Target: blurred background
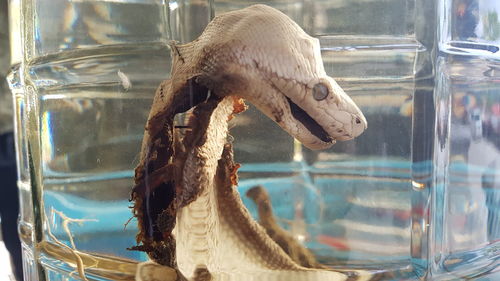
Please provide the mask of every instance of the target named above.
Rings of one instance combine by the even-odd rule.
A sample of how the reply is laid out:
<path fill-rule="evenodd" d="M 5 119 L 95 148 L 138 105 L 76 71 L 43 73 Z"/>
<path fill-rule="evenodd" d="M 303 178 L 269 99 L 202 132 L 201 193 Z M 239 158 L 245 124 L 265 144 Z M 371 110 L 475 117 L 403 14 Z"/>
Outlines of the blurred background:
<path fill-rule="evenodd" d="M 7 0 L 0 0 L 0 219 L 2 231 L 0 246 L 0 277 L 2 281 L 14 272 L 18 280 L 22 280 L 22 263 L 20 242 L 17 233 L 17 221 L 19 209 L 18 202 L 18 195 L 16 183 L 15 148 L 13 130 L 13 106 L 12 97 L 7 82 L 6 77 L 10 70 L 9 28 L 8 23 L 8 15 Z M 11 260 L 13 266 L 8 266 Z"/>

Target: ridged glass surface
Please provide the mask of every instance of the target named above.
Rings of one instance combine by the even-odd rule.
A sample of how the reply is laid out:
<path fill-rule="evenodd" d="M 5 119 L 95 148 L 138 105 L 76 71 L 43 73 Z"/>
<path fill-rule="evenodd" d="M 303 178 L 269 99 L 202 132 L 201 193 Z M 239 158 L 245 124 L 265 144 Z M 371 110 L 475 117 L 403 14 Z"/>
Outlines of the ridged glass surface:
<path fill-rule="evenodd" d="M 79 269 L 90 280 L 127 280 L 133 278 L 136 263 L 147 260 L 145 253 L 126 249 L 136 244 L 137 222 L 132 216 L 129 199 L 146 122 L 156 87 L 170 74 L 171 62 L 169 41 L 190 42 L 201 33 L 211 17 L 255 3 L 268 4 L 286 13 L 307 32 L 320 40 L 322 56 L 326 72 L 333 77 L 362 110 L 368 122 L 368 129 L 358 138 L 337 144 L 325 151 L 312 151 L 302 146 L 253 106 L 232 120 L 230 126 L 235 148 L 235 160 L 241 164 L 238 189 L 247 208 L 257 219 L 257 207 L 244 193 L 253 186 L 260 185 L 267 189 L 278 224 L 313 253 L 319 263 L 337 269 L 360 269 L 383 280 L 448 280 L 468 278 L 489 278 L 487 273 L 498 273 L 500 226 L 500 105 L 499 90 L 500 4 L 490 0 L 448 0 L 256 1 L 106 1 L 32 0 L 23 2 L 24 62 L 12 71 L 9 82 L 14 93 L 21 197 L 24 207 L 20 222 L 27 280 L 77 280 Z"/>

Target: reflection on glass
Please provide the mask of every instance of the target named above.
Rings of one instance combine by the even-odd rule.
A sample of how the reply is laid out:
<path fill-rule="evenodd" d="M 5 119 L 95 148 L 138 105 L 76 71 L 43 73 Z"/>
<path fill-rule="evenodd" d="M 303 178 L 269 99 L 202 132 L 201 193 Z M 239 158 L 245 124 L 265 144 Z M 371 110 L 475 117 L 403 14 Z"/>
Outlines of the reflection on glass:
<path fill-rule="evenodd" d="M 252 107 L 231 122 L 236 160 L 241 163 L 239 191 L 252 214 L 257 217 L 256 206 L 243 194 L 254 185 L 261 185 L 268 191 L 278 223 L 313 253 L 319 262 L 332 267 L 355 267 L 378 273 L 378 278 L 420 278 L 431 273 L 437 276 L 445 271 L 462 276 L 458 267 L 471 261 L 469 268 L 485 272 L 490 261 L 498 257 L 495 247 L 500 236 L 499 150 L 500 136 L 499 66 L 494 57 L 498 48 L 498 5 L 488 0 L 440 0 L 439 44 L 441 53 L 438 62 L 432 59 L 436 26 L 429 15 L 434 15 L 434 0 L 283 1 L 254 1 L 268 4 L 283 11 L 320 40 L 325 68 L 364 111 L 369 124 L 366 132 L 355 140 L 338 144 L 326 151 L 311 151 L 304 148 Z M 75 250 L 79 251 L 85 271 L 93 280 L 133 278 L 136 263 L 147 259 L 143 252 L 125 250 L 135 244 L 136 221 L 132 220 L 124 227 L 131 215 L 128 200 L 145 124 L 154 92 L 160 81 L 168 77 L 171 61 L 167 40 L 186 42 L 196 38 L 211 16 L 250 5 L 249 1 L 111 1 L 27 0 L 24 31 L 26 39 L 24 69 L 11 75 L 11 86 L 23 83 L 22 89 L 16 88 L 17 126 L 21 136 L 18 143 L 22 168 L 19 186 L 23 192 L 23 199 L 32 203 L 35 216 L 24 215 L 21 222 L 25 245 L 26 268 L 35 281 L 37 274 L 58 280 L 75 270 Z M 35 265 L 42 263 L 43 272 Z M 438 85 L 434 90 L 434 74 Z"/>
<path fill-rule="evenodd" d="M 466 49 L 474 49 L 487 55 L 498 54 L 500 39 L 500 22 L 499 18 L 500 8 L 496 1 L 484 0 L 441 0 L 443 12 L 446 14 L 446 21 L 442 22 L 441 37 L 441 44 L 444 44 L 443 48 L 449 49 L 455 52 L 469 52 L 474 51 Z"/>
<path fill-rule="evenodd" d="M 495 267 L 495 259 L 499 258 L 498 243 L 500 236 L 498 205 L 500 207 L 500 177 L 498 173 L 500 166 L 500 132 L 498 115 L 500 84 L 498 80 L 499 55 L 500 25 L 498 18 L 500 6 L 496 1 L 472 0 L 443 1 L 442 19 L 450 19 L 441 21 L 441 55 L 438 61 L 438 96 L 442 97 L 438 103 L 439 107 L 449 109 L 442 111 L 442 118 L 438 118 L 437 128 L 442 136 L 438 153 L 445 162 L 438 174 L 445 176 L 436 187 L 444 193 L 440 200 L 443 207 L 442 219 L 443 223 L 442 235 L 434 235 L 436 250 L 436 275 L 453 273 L 458 276 L 467 272 L 486 271 Z"/>

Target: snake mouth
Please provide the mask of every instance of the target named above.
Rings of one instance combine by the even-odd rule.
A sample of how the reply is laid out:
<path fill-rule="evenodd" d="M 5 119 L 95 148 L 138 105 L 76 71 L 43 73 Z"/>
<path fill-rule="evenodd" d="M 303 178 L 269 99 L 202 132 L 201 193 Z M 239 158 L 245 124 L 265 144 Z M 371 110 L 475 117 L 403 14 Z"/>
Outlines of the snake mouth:
<path fill-rule="evenodd" d="M 290 107 L 291 111 L 293 117 L 304 125 L 311 133 L 322 141 L 326 143 L 332 143 L 333 139 L 323 128 L 320 124 L 315 121 L 310 115 L 306 113 L 303 109 L 293 102 L 292 102 L 290 98 L 286 97 Z"/>

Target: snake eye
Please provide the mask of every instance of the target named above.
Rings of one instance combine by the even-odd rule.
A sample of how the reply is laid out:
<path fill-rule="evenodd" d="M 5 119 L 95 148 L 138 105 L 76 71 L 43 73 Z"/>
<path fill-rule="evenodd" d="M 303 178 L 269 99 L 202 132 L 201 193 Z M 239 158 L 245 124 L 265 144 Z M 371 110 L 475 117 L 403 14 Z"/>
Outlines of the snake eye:
<path fill-rule="evenodd" d="M 317 83 L 313 88 L 313 96 L 315 100 L 319 101 L 323 100 L 328 96 L 329 92 L 328 87 L 322 83 Z"/>

